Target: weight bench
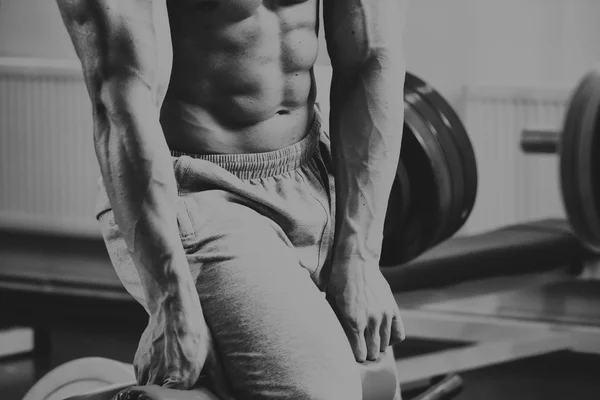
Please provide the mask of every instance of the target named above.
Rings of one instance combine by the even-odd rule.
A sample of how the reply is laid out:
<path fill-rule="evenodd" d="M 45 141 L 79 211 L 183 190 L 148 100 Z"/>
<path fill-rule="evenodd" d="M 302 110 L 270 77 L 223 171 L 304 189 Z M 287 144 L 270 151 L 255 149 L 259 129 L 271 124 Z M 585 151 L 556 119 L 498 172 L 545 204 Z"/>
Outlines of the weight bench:
<path fill-rule="evenodd" d="M 453 238 L 428 251 L 419 257 L 401 266 L 393 268 L 381 268 L 394 293 L 400 292 L 438 287 L 479 279 L 510 275 L 516 275 L 550 270 L 567 266 L 575 271 L 581 268 L 585 260 L 593 257 L 592 253 L 585 249 L 576 238 L 566 220 L 558 219 L 549 219 L 507 226 L 491 231 L 471 236 Z"/>
<path fill-rule="evenodd" d="M 478 235 L 451 239 L 403 266 L 382 270 L 394 290 L 409 337 L 420 337 L 432 340 L 459 341 L 467 344 L 462 347 L 424 356 L 402 359 L 397 362 L 401 383 L 427 379 L 433 374 L 445 374 L 480 368 L 499 363 L 566 350 L 585 351 L 593 347 L 600 348 L 600 327 L 569 327 L 569 322 L 553 323 L 537 315 L 529 320 L 524 314 L 513 318 L 506 314 L 495 318 L 492 311 L 482 311 L 486 303 L 497 304 L 490 301 L 496 289 L 507 298 L 518 298 L 525 302 L 535 298 L 535 291 L 543 291 L 565 282 L 569 285 L 588 284 L 578 278 L 586 265 L 595 259 L 594 254 L 585 248 L 575 236 L 566 220 L 549 219 L 504 227 Z M 552 308 L 553 301 L 561 308 L 570 298 L 551 300 L 539 308 Z M 516 293 L 529 293 L 533 295 L 517 297 Z"/>

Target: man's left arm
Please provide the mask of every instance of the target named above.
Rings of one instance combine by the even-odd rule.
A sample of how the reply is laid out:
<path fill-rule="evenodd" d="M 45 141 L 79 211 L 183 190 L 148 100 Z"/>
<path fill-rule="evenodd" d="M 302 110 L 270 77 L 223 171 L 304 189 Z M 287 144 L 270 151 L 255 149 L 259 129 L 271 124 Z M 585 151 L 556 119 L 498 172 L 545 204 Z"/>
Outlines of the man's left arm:
<path fill-rule="evenodd" d="M 379 261 L 383 236 L 383 228 L 388 201 L 400 154 L 404 113 L 403 88 L 406 69 L 402 43 L 407 0 L 324 0 L 324 18 L 327 46 L 333 69 L 330 99 L 330 130 L 336 187 L 336 234 L 333 269 L 328 291 L 335 304 L 358 361 L 378 358 L 378 353 L 403 337 L 398 311 L 389 287 L 379 272 Z"/>

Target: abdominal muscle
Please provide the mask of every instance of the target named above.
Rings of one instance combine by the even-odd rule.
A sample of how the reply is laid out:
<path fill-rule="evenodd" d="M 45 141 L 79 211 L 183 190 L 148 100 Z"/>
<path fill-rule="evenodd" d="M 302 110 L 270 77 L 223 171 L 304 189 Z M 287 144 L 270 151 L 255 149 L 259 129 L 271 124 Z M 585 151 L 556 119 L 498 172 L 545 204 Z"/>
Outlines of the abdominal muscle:
<path fill-rule="evenodd" d="M 170 85 L 161 111 L 161 121 L 167 142 L 172 150 L 204 154 L 227 154 L 264 152 L 276 150 L 295 143 L 304 137 L 313 118 L 316 89 L 312 68 L 318 52 L 317 29 L 317 0 L 282 0 L 269 2 L 253 0 L 195 1 L 179 2 L 169 8 L 173 48 L 173 63 Z"/>

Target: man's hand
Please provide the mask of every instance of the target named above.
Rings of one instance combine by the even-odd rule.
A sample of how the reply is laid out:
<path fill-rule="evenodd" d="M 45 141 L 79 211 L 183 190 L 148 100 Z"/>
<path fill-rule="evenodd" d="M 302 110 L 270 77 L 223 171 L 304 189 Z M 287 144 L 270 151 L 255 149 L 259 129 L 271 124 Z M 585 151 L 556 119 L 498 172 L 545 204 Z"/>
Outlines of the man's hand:
<path fill-rule="evenodd" d="M 346 331 L 357 360 L 376 360 L 380 351 L 405 338 L 398 309 L 389 286 L 379 270 L 385 215 L 400 156 L 404 110 L 403 88 L 406 65 L 402 41 L 405 17 L 408 0 L 323 0 L 323 19 L 328 52 L 333 69 L 330 96 L 330 131 L 333 173 L 335 177 L 336 223 L 333 257 L 334 261 L 328 289 L 329 298 Z"/>
<path fill-rule="evenodd" d="M 181 241 L 176 214 L 178 195 L 172 160 L 160 121 L 160 110 L 167 91 L 172 70 L 172 50 L 169 17 L 166 0 L 141 1 L 137 0 L 56 0 L 80 61 L 94 113 L 94 145 L 104 184 L 117 224 L 141 278 L 150 312 L 150 320 L 141 340 L 133 363 L 139 384 L 156 384 L 173 388 L 188 389 L 198 378 L 210 348 L 210 339 Z"/>
<path fill-rule="evenodd" d="M 338 261 L 338 265 L 334 264 L 330 278 L 327 294 L 345 330 L 357 361 L 362 363 L 366 360 L 377 360 L 381 353 L 389 346 L 404 340 L 405 334 L 399 311 L 389 285 L 381 273 L 377 265 L 367 265 L 351 262 L 340 265 Z"/>
<path fill-rule="evenodd" d="M 150 315 L 150 321 L 141 338 L 134 360 L 134 366 L 137 380 L 140 385 L 154 384 L 173 389 L 190 389 L 198 379 L 212 344 L 210 333 L 204 319 L 202 311 L 198 300 L 179 293 L 168 297 L 162 301 L 160 306 Z"/>

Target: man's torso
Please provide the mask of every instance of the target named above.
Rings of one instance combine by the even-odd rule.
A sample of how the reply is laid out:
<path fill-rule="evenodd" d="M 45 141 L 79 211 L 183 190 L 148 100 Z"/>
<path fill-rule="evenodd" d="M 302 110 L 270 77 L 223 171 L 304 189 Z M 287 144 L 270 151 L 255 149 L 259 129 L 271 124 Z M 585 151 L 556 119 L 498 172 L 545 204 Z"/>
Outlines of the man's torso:
<path fill-rule="evenodd" d="M 283 0 L 277 1 L 261 0 L 170 0 L 168 4 L 173 51 L 173 63 L 169 88 L 161 113 L 161 123 L 170 148 L 174 150 L 201 153 L 246 153 L 272 151 L 297 142 L 305 135 L 313 116 L 313 108 L 316 92 L 312 70 L 318 51 L 317 27 L 318 15 L 318 0 Z"/>

